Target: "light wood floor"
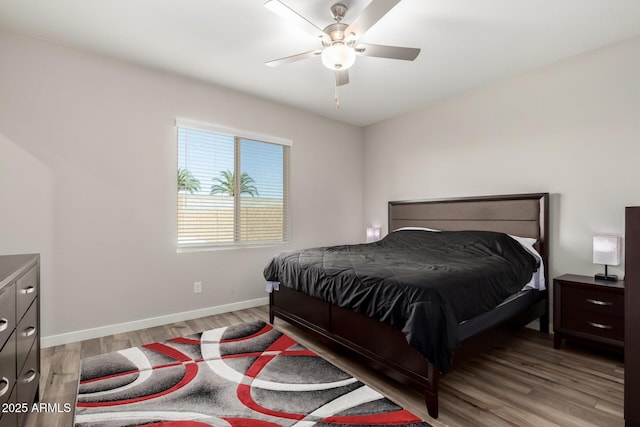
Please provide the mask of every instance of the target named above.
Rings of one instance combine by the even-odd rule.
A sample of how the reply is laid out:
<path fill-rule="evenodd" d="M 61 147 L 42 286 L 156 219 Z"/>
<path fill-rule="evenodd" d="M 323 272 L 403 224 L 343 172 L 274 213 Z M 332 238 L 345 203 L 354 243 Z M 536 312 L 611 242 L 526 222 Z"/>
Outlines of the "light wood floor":
<path fill-rule="evenodd" d="M 428 416 L 422 398 L 417 394 L 386 379 L 313 341 L 282 320 L 276 319 L 275 327 L 416 414 L 434 426 L 580 426 L 623 426 L 623 361 L 618 357 L 566 345 L 559 350 L 553 350 L 552 336 L 529 329 L 522 330 L 514 338 L 443 377 L 440 383 L 440 416 L 436 421 Z M 267 307 L 259 307 L 169 325 L 42 349 L 41 401 L 51 403 L 74 403 L 78 379 L 79 362 L 81 358 L 219 327 L 257 320 L 267 321 Z M 27 427 L 70 427 L 73 421 L 73 413 L 33 413 L 28 417 Z"/>

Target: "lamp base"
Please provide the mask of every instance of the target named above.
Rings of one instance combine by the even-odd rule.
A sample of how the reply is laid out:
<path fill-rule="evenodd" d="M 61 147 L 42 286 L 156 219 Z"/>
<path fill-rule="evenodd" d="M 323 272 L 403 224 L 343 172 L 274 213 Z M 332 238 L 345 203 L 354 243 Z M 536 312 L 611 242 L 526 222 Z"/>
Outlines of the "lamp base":
<path fill-rule="evenodd" d="M 618 279 L 617 275 L 597 274 L 594 276 L 595 280 L 606 281 L 614 282 L 619 280 Z"/>

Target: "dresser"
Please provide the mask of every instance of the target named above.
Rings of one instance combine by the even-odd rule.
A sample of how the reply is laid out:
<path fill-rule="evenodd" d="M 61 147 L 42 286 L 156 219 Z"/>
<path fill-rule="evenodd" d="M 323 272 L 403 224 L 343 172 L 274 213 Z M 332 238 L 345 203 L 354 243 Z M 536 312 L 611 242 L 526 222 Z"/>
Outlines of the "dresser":
<path fill-rule="evenodd" d="M 625 280 L 627 287 L 625 294 L 625 307 L 626 311 L 625 328 L 625 375 L 624 382 L 625 388 L 624 399 L 625 423 L 626 427 L 640 427 L 640 301 L 640 207 L 627 207 L 625 213 Z"/>
<path fill-rule="evenodd" d="M 39 300 L 40 264 L 39 255 L 31 254 L 27 255 L 18 255 L 0 256 L 0 408 L 0 427 L 22 427 L 34 401 L 38 401 L 40 369 L 40 309 Z"/>
<path fill-rule="evenodd" d="M 563 338 L 565 338 L 622 352 L 624 348 L 624 324 L 625 318 L 624 301 L 625 281 L 609 282 L 596 280 L 591 276 L 566 274 L 554 279 L 554 347 L 559 348 Z"/>

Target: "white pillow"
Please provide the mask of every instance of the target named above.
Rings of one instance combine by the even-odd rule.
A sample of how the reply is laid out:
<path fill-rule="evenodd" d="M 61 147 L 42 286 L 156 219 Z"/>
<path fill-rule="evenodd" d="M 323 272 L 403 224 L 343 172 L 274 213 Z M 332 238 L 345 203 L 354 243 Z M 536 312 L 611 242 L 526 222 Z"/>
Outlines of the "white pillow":
<path fill-rule="evenodd" d="M 523 288 L 523 290 L 528 289 L 533 289 L 544 290 L 546 287 L 544 276 L 544 264 L 541 256 L 534 247 L 534 245 L 538 239 L 522 237 L 513 235 L 509 235 L 510 237 L 519 242 L 522 246 L 539 260 L 540 265 L 537 271 L 533 273 L 531 280 Z"/>
<path fill-rule="evenodd" d="M 538 241 L 534 238 L 529 238 L 512 235 L 508 235 L 510 237 L 517 241 L 524 246 L 533 248 L 534 244 Z"/>
<path fill-rule="evenodd" d="M 433 232 L 440 232 L 441 230 L 434 229 L 422 227 L 402 227 L 395 230 L 393 231 L 412 230 L 417 230 Z"/>

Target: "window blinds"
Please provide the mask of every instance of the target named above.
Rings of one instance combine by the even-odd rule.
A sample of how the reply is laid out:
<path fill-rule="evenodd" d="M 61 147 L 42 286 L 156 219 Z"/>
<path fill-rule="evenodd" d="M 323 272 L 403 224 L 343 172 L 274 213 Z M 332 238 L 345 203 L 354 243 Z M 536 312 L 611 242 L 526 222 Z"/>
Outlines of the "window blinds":
<path fill-rule="evenodd" d="M 215 127 L 178 121 L 177 133 L 178 145 L 178 190 L 177 205 L 178 227 L 178 248 L 189 248 L 254 244 L 263 244 L 288 241 L 288 178 L 290 142 L 243 133 L 230 133 L 226 130 L 218 131 Z"/>

